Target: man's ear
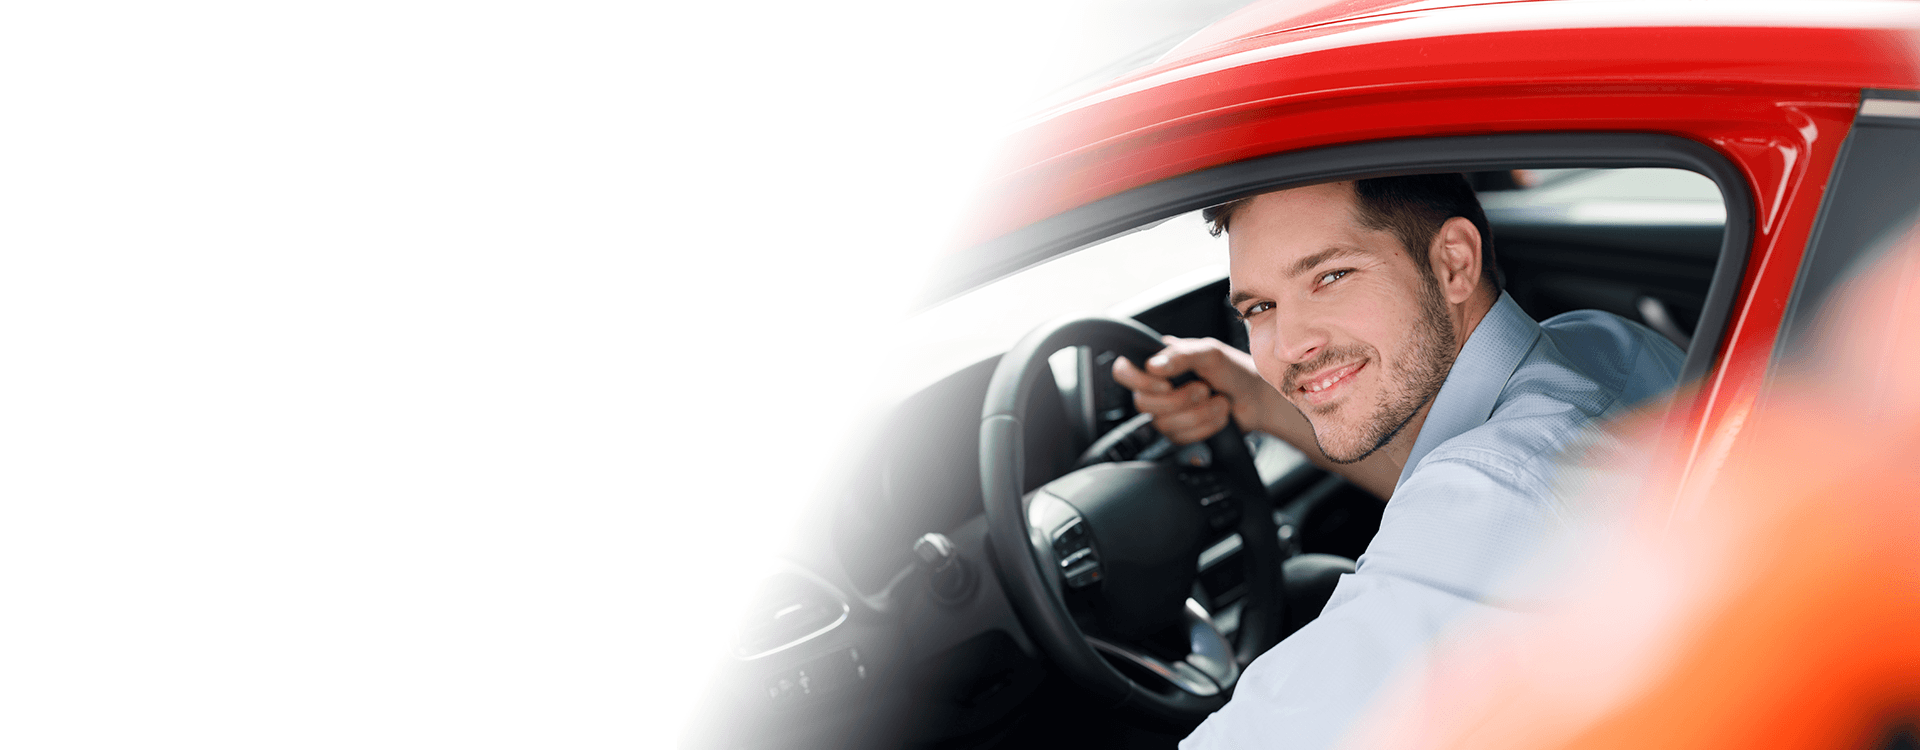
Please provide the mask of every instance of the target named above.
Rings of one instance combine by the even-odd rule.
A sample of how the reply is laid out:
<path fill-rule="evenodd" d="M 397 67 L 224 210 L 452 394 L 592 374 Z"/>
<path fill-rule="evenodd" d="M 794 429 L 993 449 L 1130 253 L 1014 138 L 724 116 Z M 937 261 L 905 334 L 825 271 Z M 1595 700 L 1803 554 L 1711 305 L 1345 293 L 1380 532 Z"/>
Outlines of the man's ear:
<path fill-rule="evenodd" d="M 1460 304 L 1471 298 L 1481 287 L 1481 235 L 1472 222 L 1464 217 L 1454 217 L 1447 220 L 1433 238 L 1429 251 L 1431 269 L 1443 296 L 1449 304 Z"/>

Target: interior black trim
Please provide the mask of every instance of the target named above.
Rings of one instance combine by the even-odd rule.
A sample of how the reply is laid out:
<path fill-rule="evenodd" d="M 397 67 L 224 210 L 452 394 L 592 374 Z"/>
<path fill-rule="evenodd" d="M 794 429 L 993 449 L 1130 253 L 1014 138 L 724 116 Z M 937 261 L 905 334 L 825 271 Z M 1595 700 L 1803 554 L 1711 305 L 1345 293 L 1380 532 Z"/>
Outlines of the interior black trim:
<path fill-rule="evenodd" d="M 1688 169 L 1715 181 L 1727 210 L 1726 232 L 1698 325 L 1681 373 L 1682 384 L 1703 376 L 1719 354 L 1734 295 L 1745 269 L 1753 234 L 1754 203 L 1743 174 L 1719 152 L 1696 141 L 1665 134 L 1580 132 L 1421 138 L 1352 144 L 1261 157 L 1158 181 L 1035 223 L 957 255 L 938 274 L 924 301 L 927 306 L 1049 258 L 1073 251 L 1170 217 L 1247 195 L 1333 180 L 1451 171 L 1484 171 L 1524 168 L 1583 168 L 1664 167 Z"/>
<path fill-rule="evenodd" d="M 1920 101 L 1920 91 L 1913 91 L 1894 89 L 1867 88 L 1862 90 L 1862 99 L 1885 99 L 1915 101 Z"/>

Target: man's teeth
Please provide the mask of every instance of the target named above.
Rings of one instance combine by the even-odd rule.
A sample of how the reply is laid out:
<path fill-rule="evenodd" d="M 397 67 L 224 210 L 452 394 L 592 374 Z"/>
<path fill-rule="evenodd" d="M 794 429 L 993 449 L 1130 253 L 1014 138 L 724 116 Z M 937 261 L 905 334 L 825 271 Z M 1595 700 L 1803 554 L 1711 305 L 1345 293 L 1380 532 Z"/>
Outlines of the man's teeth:
<path fill-rule="evenodd" d="M 1319 392 L 1331 386 L 1340 377 L 1336 376 L 1303 386 L 1302 390 L 1309 392 Z"/>

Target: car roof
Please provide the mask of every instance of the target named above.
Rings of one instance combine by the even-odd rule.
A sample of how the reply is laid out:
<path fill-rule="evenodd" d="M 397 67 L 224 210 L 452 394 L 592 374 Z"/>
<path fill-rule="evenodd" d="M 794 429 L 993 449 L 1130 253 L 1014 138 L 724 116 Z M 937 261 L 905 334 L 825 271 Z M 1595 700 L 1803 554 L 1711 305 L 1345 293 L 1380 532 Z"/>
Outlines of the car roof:
<path fill-rule="evenodd" d="M 1261 155 L 1363 140 L 1499 132 L 1598 129 L 1599 121 L 1568 116 L 1443 121 L 1446 111 L 1525 93 L 1605 85 L 1740 90 L 1756 101 L 1775 91 L 1785 101 L 1857 102 L 1862 88 L 1920 88 L 1914 50 L 1920 5 L 1906 0 L 1829 0 L 1825 2 L 1724 2 L 1720 0 L 1543 0 L 1476 3 L 1381 0 L 1267 0 L 1237 12 L 1177 47 L 1157 63 L 1027 119 L 1003 143 L 973 215 L 952 245 L 956 254 L 1031 224 L 1154 181 Z M 1361 98 L 1406 99 L 1471 90 L 1448 98 L 1430 123 L 1397 111 L 1398 123 L 1357 118 L 1305 126 L 1307 109 L 1350 109 Z M 1645 131 L 1650 118 L 1618 127 Z"/>
<path fill-rule="evenodd" d="M 1484 0 L 1480 3 L 1469 0 L 1269 0 L 1254 3 L 1214 23 L 1178 45 L 1161 58 L 1161 62 L 1180 60 L 1200 54 L 1221 45 L 1236 44 L 1268 35 L 1395 13 L 1438 9 L 1471 5 L 1483 5 L 1525 2 L 1546 2 L 1554 0 Z"/>

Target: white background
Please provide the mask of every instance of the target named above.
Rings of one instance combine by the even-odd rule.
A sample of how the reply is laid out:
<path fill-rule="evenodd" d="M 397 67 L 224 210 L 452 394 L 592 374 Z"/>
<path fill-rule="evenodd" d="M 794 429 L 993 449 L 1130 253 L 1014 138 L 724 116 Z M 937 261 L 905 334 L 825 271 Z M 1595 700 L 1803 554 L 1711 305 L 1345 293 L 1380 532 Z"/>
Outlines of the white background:
<path fill-rule="evenodd" d="M 1061 83 L 1233 5 L 1086 1 L 874 2 L 724 4 L 408 2 L 15 4 L 0 14 L 0 638 L 0 744 L 12 747 L 602 747 L 670 745 L 725 634 L 736 581 L 784 539 L 883 355 L 874 338 L 899 314 L 952 223 L 995 131 Z"/>

